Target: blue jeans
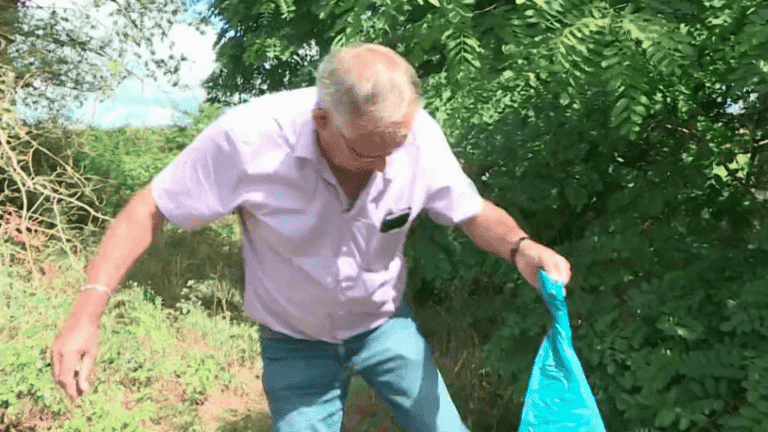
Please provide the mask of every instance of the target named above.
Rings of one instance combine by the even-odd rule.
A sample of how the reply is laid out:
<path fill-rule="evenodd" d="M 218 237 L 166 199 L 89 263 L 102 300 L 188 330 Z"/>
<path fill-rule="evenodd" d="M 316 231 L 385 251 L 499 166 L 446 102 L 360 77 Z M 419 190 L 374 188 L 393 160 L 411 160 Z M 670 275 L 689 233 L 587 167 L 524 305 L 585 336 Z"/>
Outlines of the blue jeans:
<path fill-rule="evenodd" d="M 462 422 L 433 359 L 430 347 L 418 330 L 410 308 L 405 304 L 385 324 L 350 338 L 338 344 L 295 339 L 261 326 L 261 342 L 264 371 L 262 379 L 276 432 L 340 432 L 345 400 L 351 376 L 358 374 L 388 403 L 403 426 L 410 432 L 468 432 Z"/>

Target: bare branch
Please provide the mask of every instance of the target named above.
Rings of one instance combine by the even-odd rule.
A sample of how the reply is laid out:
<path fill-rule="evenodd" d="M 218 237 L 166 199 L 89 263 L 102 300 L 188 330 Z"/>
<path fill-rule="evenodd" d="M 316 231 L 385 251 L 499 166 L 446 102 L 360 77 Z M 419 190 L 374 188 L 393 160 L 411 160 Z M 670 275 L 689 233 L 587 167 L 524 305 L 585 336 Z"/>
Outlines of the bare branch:
<path fill-rule="evenodd" d="M 33 79 L 33 74 L 17 78 L 9 67 L 0 65 L 0 100 L 4 102 L 0 111 L 0 181 L 3 185 L 0 199 L 8 204 L 0 212 L 4 222 L 0 237 L 6 244 L 9 237 L 22 251 L 21 256 L 32 270 L 36 271 L 33 265 L 33 251 L 43 235 L 45 241 L 57 240 L 72 259 L 79 246 L 75 237 L 76 217 L 86 216 L 90 220 L 94 219 L 104 221 L 111 220 L 96 207 L 102 205 L 94 193 L 95 187 L 91 180 L 73 167 L 71 150 L 67 149 L 60 153 L 55 152 L 41 144 L 41 139 L 66 140 L 63 130 L 41 128 L 31 129 L 20 124 L 13 108 L 13 96 L 20 86 Z"/>

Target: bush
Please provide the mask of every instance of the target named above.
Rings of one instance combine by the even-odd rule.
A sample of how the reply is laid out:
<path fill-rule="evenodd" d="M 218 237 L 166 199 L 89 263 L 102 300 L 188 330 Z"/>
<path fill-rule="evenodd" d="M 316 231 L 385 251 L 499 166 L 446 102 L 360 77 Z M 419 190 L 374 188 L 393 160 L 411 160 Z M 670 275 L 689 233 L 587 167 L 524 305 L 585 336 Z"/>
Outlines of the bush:
<path fill-rule="evenodd" d="M 88 173 L 104 182 L 105 186 L 100 195 L 104 200 L 105 211 L 114 216 L 138 190 L 146 185 L 182 150 L 191 143 L 199 132 L 220 114 L 220 106 L 211 104 L 204 104 L 199 113 L 193 120 L 192 125 L 188 127 L 148 128 L 135 128 L 127 127 L 109 130 L 90 129 L 86 132 L 77 162 Z"/>

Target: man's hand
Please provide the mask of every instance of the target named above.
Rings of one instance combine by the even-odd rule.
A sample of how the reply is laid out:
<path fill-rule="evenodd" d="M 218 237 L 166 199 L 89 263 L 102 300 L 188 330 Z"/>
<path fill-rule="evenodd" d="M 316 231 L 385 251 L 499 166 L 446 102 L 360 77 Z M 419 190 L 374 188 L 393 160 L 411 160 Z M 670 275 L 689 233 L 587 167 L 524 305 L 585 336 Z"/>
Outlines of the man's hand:
<path fill-rule="evenodd" d="M 515 264 L 526 280 L 538 289 L 540 289 L 540 283 L 538 279 L 538 271 L 541 267 L 555 281 L 562 282 L 565 286 L 570 281 L 571 275 L 571 269 L 569 261 L 553 250 L 532 240 L 528 239 L 520 243 L 515 259 Z"/>
<path fill-rule="evenodd" d="M 88 392 L 89 387 L 88 380 L 98 353 L 99 337 L 98 320 L 94 321 L 93 319 L 76 314 L 72 314 L 54 341 L 52 353 L 53 359 L 53 377 L 55 382 L 64 389 L 66 393 L 72 400 Z M 80 366 L 78 371 L 78 362 Z"/>

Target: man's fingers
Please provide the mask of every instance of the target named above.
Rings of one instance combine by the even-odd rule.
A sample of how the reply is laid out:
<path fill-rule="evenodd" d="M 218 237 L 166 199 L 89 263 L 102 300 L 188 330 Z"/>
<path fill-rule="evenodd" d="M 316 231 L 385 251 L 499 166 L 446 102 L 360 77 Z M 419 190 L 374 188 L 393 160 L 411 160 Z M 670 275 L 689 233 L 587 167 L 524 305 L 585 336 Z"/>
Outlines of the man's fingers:
<path fill-rule="evenodd" d="M 60 369 L 60 363 L 61 353 L 55 348 L 54 348 L 52 353 L 53 369 L 53 377 L 55 382 L 58 382 Z M 54 346 L 56 345 L 54 342 Z"/>
<path fill-rule="evenodd" d="M 571 275 L 570 270 L 570 266 L 567 261 L 563 259 L 564 260 L 556 260 L 553 262 L 549 261 L 543 269 L 549 276 L 552 280 L 563 285 L 563 295 L 566 295 L 566 291 L 565 287 L 570 280 Z"/>
<path fill-rule="evenodd" d="M 569 283 L 572 276 L 570 263 L 565 258 L 561 258 L 560 261 L 561 270 L 563 277 L 564 275 L 564 280 L 567 285 L 568 281 Z"/>
<path fill-rule="evenodd" d="M 77 391 L 75 377 L 75 369 L 79 359 L 77 354 L 73 352 L 64 353 L 61 359 L 61 365 L 60 374 L 57 382 L 65 391 L 68 396 L 74 400 L 77 396 Z"/>
<path fill-rule="evenodd" d="M 89 379 L 95 359 L 95 353 L 87 353 L 83 356 L 80 369 L 79 376 L 79 387 L 82 391 L 84 393 L 88 391 L 89 387 L 88 379 Z"/>
<path fill-rule="evenodd" d="M 527 271 L 523 274 L 526 280 L 532 285 L 540 292 L 541 292 L 540 280 L 539 280 L 537 271 L 535 270 L 529 270 L 531 271 Z"/>
<path fill-rule="evenodd" d="M 544 252 L 540 255 L 539 260 L 541 266 L 544 270 L 552 279 L 565 284 L 569 282 L 571 277 L 570 264 L 567 259 L 561 256 L 551 249 L 546 248 Z"/>

